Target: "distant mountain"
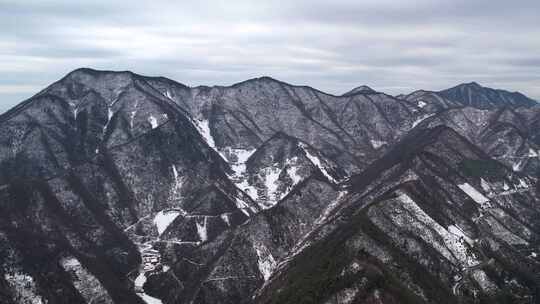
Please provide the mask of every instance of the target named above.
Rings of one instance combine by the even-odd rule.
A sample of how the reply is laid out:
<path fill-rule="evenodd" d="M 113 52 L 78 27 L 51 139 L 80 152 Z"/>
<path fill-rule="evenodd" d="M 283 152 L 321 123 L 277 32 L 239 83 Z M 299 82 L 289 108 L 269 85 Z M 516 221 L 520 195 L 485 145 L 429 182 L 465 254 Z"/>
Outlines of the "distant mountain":
<path fill-rule="evenodd" d="M 445 90 L 439 92 L 439 94 L 448 99 L 456 101 L 467 106 L 472 106 L 480 108 L 485 108 L 501 106 L 511 106 L 515 107 L 526 106 L 524 107 L 534 106 L 538 104 L 537 102 L 518 92 L 510 92 L 503 90 L 484 87 L 475 82 L 470 82 L 472 83 L 461 84 L 455 87 Z"/>
<path fill-rule="evenodd" d="M 346 93 L 341 96 L 349 96 L 357 94 L 365 94 L 376 93 L 376 91 L 366 85 L 362 85 L 362 86 L 357 87 Z"/>
<path fill-rule="evenodd" d="M 469 84 L 439 92 L 419 91 L 397 98 L 362 86 L 338 97 L 307 86 L 295 86 L 264 76 L 230 86 L 190 87 L 163 77 L 149 77 L 129 72 L 101 71 L 84 68 L 71 73 L 0 116 L 0 303 L 331 303 L 534 303 L 539 300 L 540 272 L 540 106 L 523 95 Z"/>
<path fill-rule="evenodd" d="M 475 82 L 461 84 L 451 88 L 437 92 L 427 91 L 422 90 L 416 91 L 408 95 L 403 95 L 399 98 L 415 102 L 421 107 L 427 107 L 432 111 L 462 106 L 468 106 L 483 109 L 491 109 L 499 107 L 531 107 L 539 105 L 537 101 L 533 100 L 518 92 L 510 92 L 505 90 L 495 89 L 484 87 Z"/>

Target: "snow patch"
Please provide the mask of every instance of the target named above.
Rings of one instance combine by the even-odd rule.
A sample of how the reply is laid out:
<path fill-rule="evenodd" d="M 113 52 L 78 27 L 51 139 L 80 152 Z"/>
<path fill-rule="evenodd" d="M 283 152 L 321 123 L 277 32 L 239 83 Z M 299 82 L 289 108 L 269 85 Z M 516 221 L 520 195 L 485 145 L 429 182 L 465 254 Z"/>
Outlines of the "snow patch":
<path fill-rule="evenodd" d="M 133 128 L 134 123 L 134 119 L 136 115 L 137 111 L 138 104 L 138 100 L 136 100 L 134 106 L 135 110 L 131 111 L 130 114 L 130 127 Z"/>
<path fill-rule="evenodd" d="M 319 168 L 319 169 L 328 180 L 334 183 L 337 183 L 336 179 L 330 175 L 326 169 L 323 165 L 323 163 L 320 158 L 315 155 L 311 153 L 306 145 L 300 142 L 300 146 L 305 153 L 306 157 L 317 167 Z"/>
<path fill-rule="evenodd" d="M 135 280 L 134 282 L 135 286 L 136 287 L 141 289 L 142 291 L 142 288 L 145 283 L 147 279 L 144 273 L 139 273 L 139 274 Z"/>
<path fill-rule="evenodd" d="M 281 171 L 279 168 L 273 167 L 269 167 L 264 169 L 265 181 L 264 181 L 268 196 L 270 200 L 276 200 L 277 193 L 278 187 L 277 181 L 279 180 L 279 176 Z"/>
<path fill-rule="evenodd" d="M 175 166 L 175 165 L 170 166 L 172 167 L 173 175 L 175 182 L 178 183 L 179 179 L 179 175 L 177 170 Z"/>
<path fill-rule="evenodd" d="M 231 169 L 233 170 L 234 174 L 230 177 L 238 188 L 245 192 L 245 193 L 255 201 L 258 199 L 257 189 L 250 184 L 247 180 L 246 172 L 247 168 L 245 163 L 249 158 L 257 149 L 245 150 L 247 149 L 236 149 L 226 148 L 227 153 L 235 157 L 232 157 L 234 160 L 231 165 Z"/>
<path fill-rule="evenodd" d="M 300 166 L 298 166 L 299 158 L 295 156 L 294 158 L 287 159 L 283 165 L 283 170 L 277 162 L 259 171 L 258 176 L 262 179 L 267 196 L 264 202 L 258 201 L 259 205 L 262 209 L 269 209 L 282 199 L 298 184 L 304 179 L 299 173 Z M 291 182 L 289 184 L 288 180 L 278 178 L 286 174 L 290 178 Z"/>
<path fill-rule="evenodd" d="M 227 160 L 227 159 L 224 154 L 220 152 L 216 146 L 214 139 L 211 133 L 209 125 L 209 121 L 205 119 L 198 119 L 196 120 L 192 120 L 193 125 L 194 125 L 199 132 L 199 133 L 203 138 L 208 145 L 210 147 L 222 157 L 222 159 Z"/>
<path fill-rule="evenodd" d="M 521 188 L 529 188 L 529 186 L 525 180 L 521 178 L 520 177 L 518 187 Z"/>
<path fill-rule="evenodd" d="M 512 170 L 515 172 L 521 171 L 523 162 L 524 161 L 520 160 L 512 164 Z"/>
<path fill-rule="evenodd" d="M 419 118 L 415 121 L 413 122 L 411 128 L 413 128 L 417 126 L 419 124 L 424 120 L 434 115 L 435 114 L 428 114 L 424 115 Z"/>
<path fill-rule="evenodd" d="M 209 121 L 207 120 L 198 120 L 198 123 L 195 125 L 199 128 L 200 133 L 208 144 L 208 145 L 214 149 L 216 149 L 215 141 L 214 140 L 211 134 L 211 132 L 209 126 Z"/>
<path fill-rule="evenodd" d="M 418 107 L 422 108 L 426 106 L 427 104 L 427 103 L 423 101 L 419 101 L 418 103 Z"/>
<path fill-rule="evenodd" d="M 156 118 L 154 116 L 150 115 L 148 118 L 148 122 L 151 124 L 151 128 L 154 129 L 158 127 L 158 122 Z"/>
<path fill-rule="evenodd" d="M 139 292 L 141 293 L 137 293 L 137 294 L 145 303 L 150 304 L 162 304 L 162 301 L 156 298 L 150 296 L 143 292 Z"/>
<path fill-rule="evenodd" d="M 136 111 L 131 111 L 130 114 L 130 127 L 133 128 L 135 115 L 136 115 L 137 111 L 135 110 Z"/>
<path fill-rule="evenodd" d="M 258 259 L 258 266 L 259 270 L 265 281 L 267 281 L 270 277 L 277 264 L 274 258 L 267 248 L 263 245 L 257 246 L 256 244 L 255 248 Z"/>
<path fill-rule="evenodd" d="M 171 200 L 175 200 L 177 201 L 182 199 L 181 189 L 183 185 L 183 179 L 179 174 L 177 170 L 175 164 L 171 165 L 173 175 L 174 183 L 172 186 L 171 193 Z"/>
<path fill-rule="evenodd" d="M 405 193 L 401 193 L 398 198 L 403 204 L 404 208 L 410 211 L 410 213 L 404 213 L 400 212 L 390 215 L 397 224 L 402 223 L 405 228 L 414 231 L 426 231 L 418 235 L 428 243 L 432 244 L 434 248 L 451 261 L 455 261 L 464 266 L 468 267 L 476 265 L 480 262 L 475 256 L 468 253 L 468 246 L 462 237 L 451 232 L 440 225 L 419 207 L 414 200 Z M 450 228 L 458 233 L 459 228 Z M 438 241 L 439 237 L 434 234 L 438 235 L 442 238 L 443 242 Z"/>
<path fill-rule="evenodd" d="M 488 193 L 491 193 L 492 191 L 491 185 L 485 180 L 482 177 L 480 181 L 481 185 L 481 186 L 483 190 L 484 191 Z"/>
<path fill-rule="evenodd" d="M 159 212 L 158 212 L 154 219 L 154 223 L 157 227 L 158 233 L 160 236 L 166 229 L 180 214 L 180 212 L 176 211 L 161 211 Z"/>
<path fill-rule="evenodd" d="M 489 199 L 487 198 L 468 183 L 464 183 L 457 186 L 464 192 L 477 203 L 479 204 L 483 204 L 484 203 L 489 202 Z"/>
<path fill-rule="evenodd" d="M 247 150 L 243 149 L 233 149 L 235 156 L 236 154 L 237 159 L 236 163 L 245 163 L 249 158 L 256 150 L 256 149 Z"/>
<path fill-rule="evenodd" d="M 113 116 L 114 112 L 113 112 L 111 107 L 109 106 L 107 109 L 108 113 L 107 117 L 107 121 L 103 127 L 102 133 L 103 132 L 104 134 Z"/>
<path fill-rule="evenodd" d="M 459 237 L 464 239 L 469 245 L 473 245 L 473 240 L 466 235 L 461 228 L 455 225 L 449 225 L 447 229 L 449 232 Z"/>
<path fill-rule="evenodd" d="M 36 284 L 31 276 L 25 274 L 23 273 L 17 272 L 12 274 L 8 273 L 5 273 L 4 278 L 12 288 L 14 292 L 16 297 L 20 299 L 21 303 L 38 304 L 44 304 L 43 300 L 41 296 L 37 294 L 37 289 Z"/>
<path fill-rule="evenodd" d="M 79 266 L 81 265 L 79 261 L 75 258 L 71 257 L 72 258 L 62 258 L 60 261 L 60 263 L 65 270 L 66 268 L 66 270 L 73 267 Z"/>
<path fill-rule="evenodd" d="M 199 223 L 199 219 L 196 220 L 196 224 L 197 232 L 201 241 L 204 242 L 207 240 L 208 240 L 207 229 L 207 219 L 206 215 L 203 219 L 202 223 Z"/>
<path fill-rule="evenodd" d="M 302 179 L 302 175 L 301 177 L 298 173 L 298 167 L 294 166 L 290 166 L 287 170 L 288 175 L 290 176 L 293 181 L 293 186 L 298 184 Z"/>
<path fill-rule="evenodd" d="M 373 147 L 373 148 L 377 149 L 381 147 L 386 144 L 388 143 L 386 141 L 370 140 L 370 142 Z"/>
<path fill-rule="evenodd" d="M 226 226 L 230 226 L 231 225 L 229 215 L 226 213 L 224 213 L 220 215 L 221 219 L 228 225 Z"/>

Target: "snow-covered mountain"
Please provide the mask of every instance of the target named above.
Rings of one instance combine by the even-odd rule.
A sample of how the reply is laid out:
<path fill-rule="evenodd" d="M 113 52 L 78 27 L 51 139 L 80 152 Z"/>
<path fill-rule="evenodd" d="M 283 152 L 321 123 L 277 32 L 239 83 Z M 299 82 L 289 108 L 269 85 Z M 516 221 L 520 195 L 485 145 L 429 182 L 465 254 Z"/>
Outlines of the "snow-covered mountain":
<path fill-rule="evenodd" d="M 294 86 L 265 76 L 226 87 L 189 87 L 166 78 L 141 76 L 133 73 L 77 69 L 0 117 L 0 303 L 451 303 L 537 303 L 540 284 L 540 181 L 540 105 L 521 94 L 485 88 L 473 83 L 438 92 L 421 91 L 395 97 L 361 86 L 339 97 L 305 86 Z"/>

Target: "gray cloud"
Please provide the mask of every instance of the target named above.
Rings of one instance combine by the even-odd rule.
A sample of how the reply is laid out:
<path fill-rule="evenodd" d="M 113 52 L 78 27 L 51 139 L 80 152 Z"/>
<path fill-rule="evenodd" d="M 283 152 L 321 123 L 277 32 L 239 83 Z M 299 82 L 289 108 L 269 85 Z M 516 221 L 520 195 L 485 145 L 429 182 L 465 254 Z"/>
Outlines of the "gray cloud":
<path fill-rule="evenodd" d="M 143 74 L 166 76 L 189 85 L 210 84 L 229 84 L 265 74 L 294 84 L 306 84 L 333 93 L 342 93 L 363 83 L 392 94 L 404 93 L 420 88 L 438 90 L 463 82 L 476 81 L 485 85 L 519 91 L 540 100 L 540 68 L 538 56 L 540 49 L 540 25 L 537 14 L 540 9 L 540 2 L 533 0 L 514 2 L 494 0 L 465 1 L 425 0 L 346 0 L 326 1 L 320 0 L 278 1 L 104 1 L 25 1 L 3 0 L 0 4 L 0 113 L 76 68 L 84 66 L 102 69 L 130 70 Z"/>

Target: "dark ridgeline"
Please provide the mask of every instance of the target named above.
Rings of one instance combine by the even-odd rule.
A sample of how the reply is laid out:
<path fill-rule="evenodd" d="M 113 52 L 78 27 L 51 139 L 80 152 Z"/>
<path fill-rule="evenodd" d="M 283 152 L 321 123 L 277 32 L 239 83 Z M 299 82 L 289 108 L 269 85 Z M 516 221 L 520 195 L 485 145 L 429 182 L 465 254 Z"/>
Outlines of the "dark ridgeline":
<path fill-rule="evenodd" d="M 0 303 L 171 303 L 537 303 L 540 283 L 540 210 L 539 206 L 540 146 L 540 105 L 522 94 L 486 88 L 472 82 L 439 92 L 421 91 L 395 97 L 361 86 L 337 97 L 306 86 L 293 86 L 265 76 L 226 87 L 189 87 L 163 77 L 146 77 L 132 73 L 78 69 L 0 117 Z"/>

